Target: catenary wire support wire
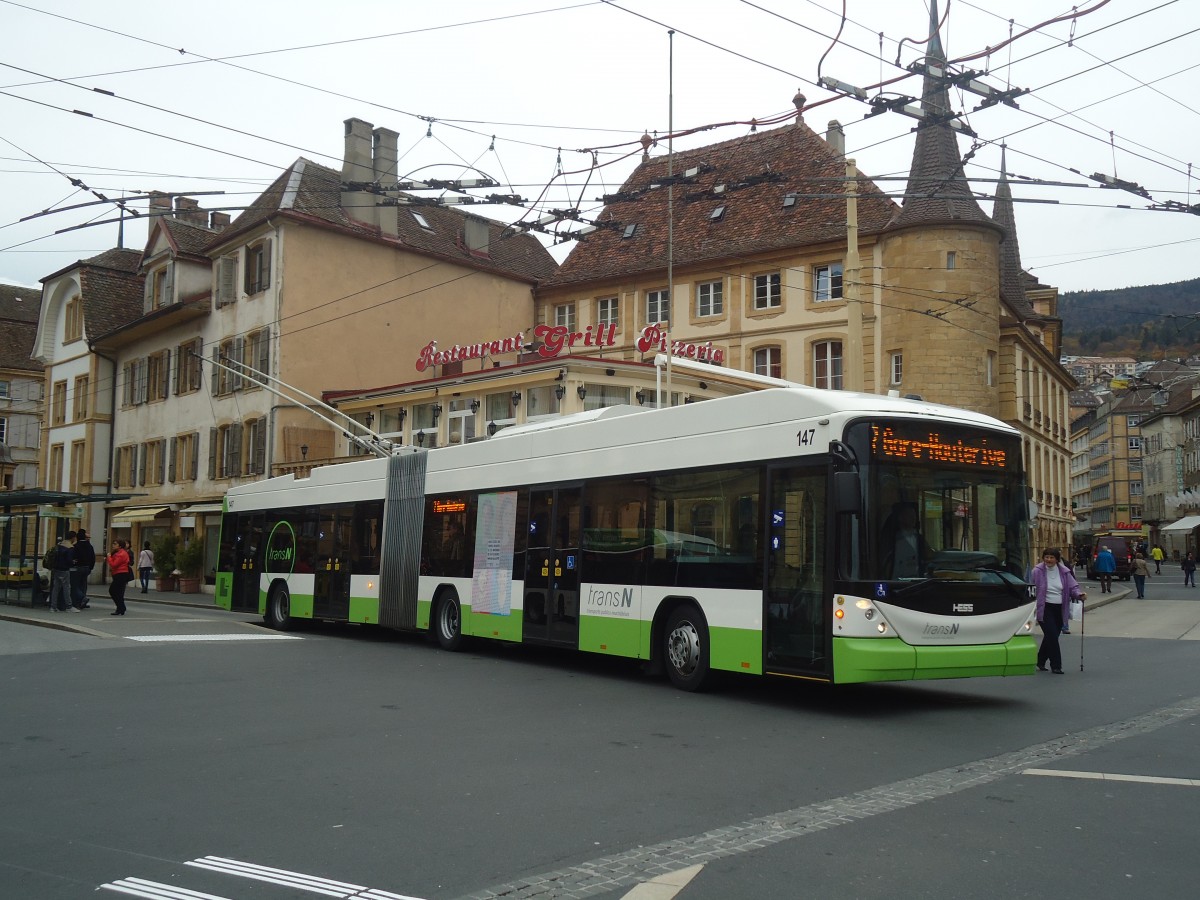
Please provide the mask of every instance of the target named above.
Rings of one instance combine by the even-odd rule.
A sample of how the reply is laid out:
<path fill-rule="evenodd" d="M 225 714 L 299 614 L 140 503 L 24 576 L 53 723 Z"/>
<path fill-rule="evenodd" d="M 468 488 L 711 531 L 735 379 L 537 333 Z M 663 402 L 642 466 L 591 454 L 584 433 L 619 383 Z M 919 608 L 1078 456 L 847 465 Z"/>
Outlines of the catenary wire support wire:
<path fill-rule="evenodd" d="M 295 387 L 230 357 L 218 359 L 206 359 L 198 354 L 191 353 L 202 364 L 206 362 L 215 367 L 254 384 L 293 405 L 306 411 L 342 433 L 350 442 L 379 457 L 388 457 L 403 452 L 401 446 L 383 437 L 352 417 Z M 287 390 L 309 402 L 304 404 L 284 390 Z M 362 431 L 361 435 L 354 433 L 355 429 Z M 284 389 L 277 388 L 272 385 L 279 385 Z"/>

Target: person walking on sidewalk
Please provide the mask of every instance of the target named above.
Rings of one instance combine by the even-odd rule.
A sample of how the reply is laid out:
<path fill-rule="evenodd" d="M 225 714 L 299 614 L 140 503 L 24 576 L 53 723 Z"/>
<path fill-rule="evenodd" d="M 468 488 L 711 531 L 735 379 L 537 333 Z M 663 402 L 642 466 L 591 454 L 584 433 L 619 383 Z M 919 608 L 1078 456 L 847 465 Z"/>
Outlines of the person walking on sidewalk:
<path fill-rule="evenodd" d="M 1156 544 L 1152 549 L 1150 555 L 1154 562 L 1156 569 L 1155 574 L 1161 574 L 1161 564 L 1165 556 L 1165 555 L 1160 545 Z"/>
<path fill-rule="evenodd" d="M 74 548 L 74 561 L 71 573 L 72 604 L 76 608 L 81 610 L 88 607 L 87 587 L 90 575 L 95 566 L 96 560 L 95 550 L 91 543 L 85 530 L 81 528 L 77 531 L 76 542 Z"/>
<path fill-rule="evenodd" d="M 1148 563 L 1143 553 L 1138 552 L 1132 564 L 1132 575 L 1135 585 L 1138 599 L 1145 599 L 1145 587 L 1146 579 L 1151 577 L 1149 572 Z"/>
<path fill-rule="evenodd" d="M 55 548 L 51 578 L 50 611 L 78 611 L 72 602 L 71 589 L 71 572 L 74 562 L 75 531 L 68 531 L 61 542 Z"/>
<path fill-rule="evenodd" d="M 1094 567 L 1100 581 L 1102 593 L 1111 593 L 1112 587 L 1112 577 L 1116 570 L 1116 561 L 1110 549 L 1102 545 L 1097 554 Z"/>
<path fill-rule="evenodd" d="M 1048 548 L 1043 552 L 1042 561 L 1032 569 L 1031 578 L 1037 600 L 1036 617 L 1043 632 L 1043 637 L 1037 655 L 1037 669 L 1044 672 L 1048 661 L 1054 674 L 1063 674 L 1060 635 L 1064 626 L 1070 620 L 1070 599 L 1086 600 L 1086 594 L 1079 586 L 1070 568 L 1062 563 L 1060 551 L 1056 548 Z"/>
<path fill-rule="evenodd" d="M 1182 563 L 1182 569 L 1184 577 L 1184 585 L 1187 586 L 1195 587 L 1195 583 L 1196 561 L 1192 552 L 1188 552 Z"/>
<path fill-rule="evenodd" d="M 146 594 L 148 591 L 149 579 L 154 566 L 154 555 L 151 549 L 151 544 L 147 540 L 139 554 L 137 565 L 141 588 L 141 593 Z"/>
<path fill-rule="evenodd" d="M 109 615 L 119 616 L 126 614 L 126 607 L 124 598 L 126 586 L 133 577 L 131 569 L 131 559 L 125 540 L 117 540 L 107 558 L 111 576 L 111 581 L 109 587 L 109 593 L 117 609 Z"/>

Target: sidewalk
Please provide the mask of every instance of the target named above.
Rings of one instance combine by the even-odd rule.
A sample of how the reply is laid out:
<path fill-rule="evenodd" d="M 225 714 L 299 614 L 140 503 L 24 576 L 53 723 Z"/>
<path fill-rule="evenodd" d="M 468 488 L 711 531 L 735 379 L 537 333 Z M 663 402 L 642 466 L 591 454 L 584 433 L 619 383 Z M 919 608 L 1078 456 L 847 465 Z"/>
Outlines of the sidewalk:
<path fill-rule="evenodd" d="M 74 620 L 81 618 L 79 613 L 52 611 L 46 605 L 31 607 L 0 603 L 0 621 L 9 621 L 60 630 L 93 633 L 88 628 L 75 624 Z M 143 595 L 135 581 L 127 588 L 125 598 L 127 606 L 134 613 L 138 604 L 145 603 L 207 609 L 217 609 L 214 594 L 182 594 L 177 591 L 157 591 L 152 588 Z M 115 607 L 107 592 L 107 585 L 89 584 L 88 589 L 88 613 L 113 611 Z"/>

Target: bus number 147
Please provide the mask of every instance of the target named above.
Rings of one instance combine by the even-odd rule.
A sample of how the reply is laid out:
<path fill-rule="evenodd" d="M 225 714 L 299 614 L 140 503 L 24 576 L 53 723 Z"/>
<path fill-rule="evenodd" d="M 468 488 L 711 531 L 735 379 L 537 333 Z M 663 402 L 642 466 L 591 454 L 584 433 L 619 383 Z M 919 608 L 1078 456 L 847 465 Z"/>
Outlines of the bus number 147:
<path fill-rule="evenodd" d="M 797 435 L 799 446 L 808 446 L 814 444 L 815 434 L 815 429 L 809 428 L 811 429 L 804 429 L 799 431 Z"/>

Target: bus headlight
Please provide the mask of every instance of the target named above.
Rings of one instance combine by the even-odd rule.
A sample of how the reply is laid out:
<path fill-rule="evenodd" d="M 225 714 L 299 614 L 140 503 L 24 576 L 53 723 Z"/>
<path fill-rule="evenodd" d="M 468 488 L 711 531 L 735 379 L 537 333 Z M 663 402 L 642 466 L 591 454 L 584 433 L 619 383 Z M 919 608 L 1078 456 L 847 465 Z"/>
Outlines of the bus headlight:
<path fill-rule="evenodd" d="M 876 610 L 869 608 L 864 611 L 864 616 L 866 620 L 870 621 L 874 618 Z"/>
<path fill-rule="evenodd" d="M 877 628 L 878 631 L 881 635 L 886 633 L 888 629 L 887 623 L 883 621 L 878 623 Z"/>

